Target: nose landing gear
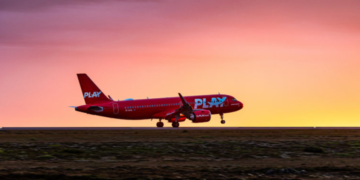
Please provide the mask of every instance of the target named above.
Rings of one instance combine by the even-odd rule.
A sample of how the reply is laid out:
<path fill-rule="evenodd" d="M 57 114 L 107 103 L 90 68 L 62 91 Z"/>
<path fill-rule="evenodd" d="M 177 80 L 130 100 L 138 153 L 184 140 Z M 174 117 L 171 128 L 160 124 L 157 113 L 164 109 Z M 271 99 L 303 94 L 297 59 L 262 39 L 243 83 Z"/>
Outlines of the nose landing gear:
<path fill-rule="evenodd" d="M 221 120 L 221 124 L 225 124 L 225 120 L 223 120 L 223 113 L 220 113 Z"/>

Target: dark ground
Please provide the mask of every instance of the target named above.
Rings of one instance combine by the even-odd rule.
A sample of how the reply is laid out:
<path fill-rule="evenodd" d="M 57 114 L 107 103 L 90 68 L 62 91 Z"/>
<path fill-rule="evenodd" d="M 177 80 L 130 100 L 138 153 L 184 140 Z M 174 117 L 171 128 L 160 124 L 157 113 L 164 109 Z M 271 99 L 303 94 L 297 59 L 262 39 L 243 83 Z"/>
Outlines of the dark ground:
<path fill-rule="evenodd" d="M 360 130 L 340 129 L 328 130 L 311 129 L 301 130 L 294 129 L 290 130 L 186 130 L 179 129 L 175 130 L 104 130 L 82 131 L 0 131 L 0 180 L 15 179 L 92 179 L 213 179 L 360 179 Z"/>

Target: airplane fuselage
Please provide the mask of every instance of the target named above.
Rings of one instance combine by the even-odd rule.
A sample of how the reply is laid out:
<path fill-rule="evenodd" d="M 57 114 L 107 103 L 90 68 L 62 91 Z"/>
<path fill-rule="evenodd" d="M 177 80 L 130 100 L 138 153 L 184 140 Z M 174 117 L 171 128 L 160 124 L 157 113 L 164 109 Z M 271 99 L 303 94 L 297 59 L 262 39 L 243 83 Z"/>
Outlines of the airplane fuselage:
<path fill-rule="evenodd" d="M 148 119 L 153 118 L 157 118 L 156 114 L 166 111 L 170 111 L 179 108 L 183 105 L 179 97 L 172 97 L 168 98 L 142 99 L 138 100 L 116 101 L 100 103 L 95 104 L 103 108 L 102 112 L 88 112 L 86 113 L 93 114 L 108 117 L 121 119 L 136 120 Z M 184 96 L 187 102 L 195 109 L 204 109 L 209 110 L 212 114 L 216 114 L 233 112 L 239 110 L 243 107 L 243 104 L 235 99 L 234 97 L 227 95 L 217 94 L 212 95 L 190 96 Z M 87 112 L 85 110 L 93 105 L 85 105 L 77 107 L 77 111 Z"/>

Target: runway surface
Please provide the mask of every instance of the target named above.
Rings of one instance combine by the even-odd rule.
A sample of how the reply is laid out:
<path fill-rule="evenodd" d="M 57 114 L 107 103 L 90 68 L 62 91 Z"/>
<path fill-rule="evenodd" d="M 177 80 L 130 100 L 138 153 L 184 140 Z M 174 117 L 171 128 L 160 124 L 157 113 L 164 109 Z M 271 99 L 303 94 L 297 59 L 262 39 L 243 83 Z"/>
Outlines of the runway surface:
<path fill-rule="evenodd" d="M 360 129 L 360 127 L 181 127 L 177 128 L 167 127 L 160 128 L 154 127 L 2 127 L 0 130 L 78 130 L 131 130 L 268 130 L 274 130 L 278 129 L 279 130 L 284 129 L 282 130 L 297 129 Z"/>

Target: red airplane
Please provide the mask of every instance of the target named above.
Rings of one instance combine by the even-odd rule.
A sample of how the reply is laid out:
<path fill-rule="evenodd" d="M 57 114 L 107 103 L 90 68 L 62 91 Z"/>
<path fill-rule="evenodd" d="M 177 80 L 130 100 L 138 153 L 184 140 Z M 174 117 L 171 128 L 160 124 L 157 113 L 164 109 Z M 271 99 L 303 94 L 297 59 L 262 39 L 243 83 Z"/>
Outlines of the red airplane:
<path fill-rule="evenodd" d="M 222 114 L 237 111 L 243 108 L 243 104 L 231 96 L 222 94 L 193 96 L 187 96 L 183 97 L 179 92 L 179 97 L 148 99 L 132 100 L 134 99 L 126 99 L 122 101 L 114 101 L 109 95 L 109 99 L 86 74 L 77 74 L 86 105 L 78 106 L 73 106 L 77 112 L 78 111 L 90 114 L 114 118 L 131 120 L 154 119 L 160 119 L 157 123 L 157 127 L 163 127 L 164 123 L 160 121 L 164 119 L 171 123 L 174 128 L 179 127 L 179 122 L 182 122 L 188 119 L 195 123 L 209 122 L 212 114 L 220 114 L 221 118 L 221 123 L 226 124 Z"/>

